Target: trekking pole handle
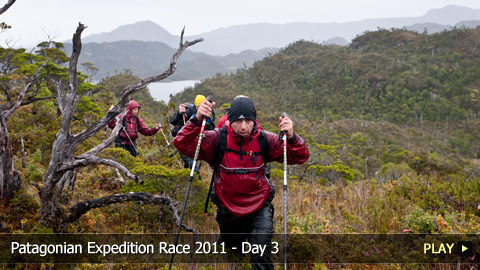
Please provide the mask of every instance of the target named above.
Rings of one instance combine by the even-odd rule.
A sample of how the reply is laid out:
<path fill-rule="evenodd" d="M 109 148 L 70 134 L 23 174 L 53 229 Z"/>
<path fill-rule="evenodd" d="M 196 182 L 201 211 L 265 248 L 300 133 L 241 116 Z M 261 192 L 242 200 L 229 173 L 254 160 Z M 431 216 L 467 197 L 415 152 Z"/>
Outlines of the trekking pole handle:
<path fill-rule="evenodd" d="M 194 157 L 193 162 L 193 164 L 191 170 L 190 177 L 193 177 L 195 166 L 196 165 L 199 152 L 201 144 L 201 143 L 204 133 L 206 122 L 206 118 L 203 118 L 201 128 L 199 135 L 198 141 Z"/>
<path fill-rule="evenodd" d="M 287 131 L 281 131 L 279 136 L 279 140 L 282 141 L 285 139 L 285 141 L 287 137 L 286 137 L 287 135 Z M 284 111 L 281 115 L 281 119 L 282 118 L 288 117 L 287 113 L 285 112 Z"/>

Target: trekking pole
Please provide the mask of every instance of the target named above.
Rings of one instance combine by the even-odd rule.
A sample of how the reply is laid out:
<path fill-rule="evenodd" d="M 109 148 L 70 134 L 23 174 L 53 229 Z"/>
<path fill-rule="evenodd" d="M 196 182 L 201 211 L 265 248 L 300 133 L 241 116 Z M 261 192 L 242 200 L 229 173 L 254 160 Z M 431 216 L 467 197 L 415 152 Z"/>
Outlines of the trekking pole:
<path fill-rule="evenodd" d="M 167 143 L 167 145 L 170 149 L 177 163 L 180 167 L 180 168 L 182 167 L 180 163 L 176 157 L 172 147 L 171 147 L 170 143 L 166 137 L 165 133 L 163 132 L 163 128 L 164 127 L 160 126 L 160 130 Z"/>
<path fill-rule="evenodd" d="M 185 113 L 182 114 L 183 118 L 183 122 L 185 126 L 186 123 L 185 118 Z"/>
<path fill-rule="evenodd" d="M 122 125 L 122 127 L 129 140 L 131 143 L 131 144 L 135 151 L 138 156 L 139 153 L 135 145 L 128 134 L 128 132 L 127 132 L 125 127 Z"/>
<path fill-rule="evenodd" d="M 192 182 L 194 174 L 195 168 L 196 163 L 199 152 L 202 139 L 206 123 L 206 118 L 204 118 L 202 122 L 202 124 L 196 149 L 194 157 L 190 175 L 187 189 L 182 212 L 174 244 L 175 248 L 177 246 L 181 227 L 184 215 L 186 208 L 188 197 Z M 169 266 L 169 270 L 171 270 L 175 254 L 175 252 L 173 252 L 171 258 L 171 260 Z"/>
<path fill-rule="evenodd" d="M 280 134 L 280 138 L 283 142 L 284 158 L 284 184 L 283 188 L 284 192 L 284 269 L 287 269 L 287 131 L 282 131 Z M 287 113 L 283 112 L 281 117 L 283 118 L 287 117 Z"/>

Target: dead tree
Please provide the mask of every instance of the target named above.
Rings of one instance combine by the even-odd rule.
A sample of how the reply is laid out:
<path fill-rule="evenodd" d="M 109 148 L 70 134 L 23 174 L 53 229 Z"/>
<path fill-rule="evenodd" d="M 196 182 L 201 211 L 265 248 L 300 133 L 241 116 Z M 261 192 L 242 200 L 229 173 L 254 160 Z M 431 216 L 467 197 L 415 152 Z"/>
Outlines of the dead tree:
<path fill-rule="evenodd" d="M 8 131 L 7 125 L 9 117 L 20 107 L 44 99 L 54 98 L 53 96 L 38 98 L 36 96 L 40 88 L 38 84 L 40 80 L 39 75 L 43 67 L 49 63 L 47 59 L 42 63 L 37 63 L 38 66 L 33 74 L 29 76 L 26 75 L 18 80 L 3 80 L 0 83 L 0 90 L 6 102 L 0 103 L 0 199 L 9 199 L 13 197 L 13 193 L 20 189 L 21 183 L 20 176 L 15 166 L 14 157 Z M 11 61 L 17 51 L 11 48 L 5 49 L 2 48 L 2 57 L 0 60 L 0 77 L 8 78 L 13 75 L 20 66 Z"/>
<path fill-rule="evenodd" d="M 62 230 L 68 223 L 76 220 L 90 209 L 103 207 L 111 204 L 130 201 L 142 201 L 147 203 L 167 205 L 173 211 L 175 222 L 179 225 L 174 204 L 169 197 L 160 196 L 144 193 L 117 194 L 77 203 L 69 209 L 63 209 L 58 201 L 59 189 L 64 186 L 61 182 L 69 178 L 63 176 L 79 168 L 89 165 L 101 164 L 116 168 L 129 178 L 141 183 L 141 179 L 130 172 L 123 166 L 116 161 L 96 156 L 111 145 L 120 128 L 121 121 L 117 121 L 117 125 L 108 138 L 87 152 L 79 155 L 74 156 L 74 152 L 79 145 L 102 129 L 121 112 L 127 103 L 129 95 L 153 82 L 161 81 L 173 74 L 176 69 L 176 62 L 185 49 L 204 40 L 200 39 L 189 42 L 183 42 L 184 29 L 182 30 L 179 47 L 171 59 L 169 68 L 161 74 L 148 77 L 135 84 L 126 86 L 119 97 L 119 101 L 114 108 L 96 122 L 77 134 L 71 134 L 70 129 L 75 110 L 81 98 L 77 92 L 78 81 L 77 76 L 77 65 L 82 46 L 81 39 L 81 34 L 86 27 L 80 22 L 73 37 L 73 47 L 69 65 L 69 82 L 61 81 L 56 82 L 57 101 L 61 115 L 60 129 L 53 142 L 51 159 L 43 181 L 43 187 L 38 187 L 41 203 L 40 220 L 43 225 L 52 228 L 56 231 Z"/>

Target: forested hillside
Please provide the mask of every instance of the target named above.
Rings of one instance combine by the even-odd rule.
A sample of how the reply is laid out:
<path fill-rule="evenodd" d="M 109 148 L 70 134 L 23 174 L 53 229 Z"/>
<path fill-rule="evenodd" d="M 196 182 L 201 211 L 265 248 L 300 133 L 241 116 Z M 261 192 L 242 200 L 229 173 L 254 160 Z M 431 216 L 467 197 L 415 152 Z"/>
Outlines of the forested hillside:
<path fill-rule="evenodd" d="M 473 138 L 478 142 L 478 115 L 480 107 L 480 69 L 478 44 L 480 40 L 480 28 L 475 29 L 459 29 L 432 35 L 427 35 L 401 30 L 382 30 L 375 32 L 370 32 L 358 37 L 347 47 L 321 45 L 305 41 L 299 41 L 290 45 L 274 55 L 256 63 L 251 69 L 239 70 L 235 75 L 225 75 L 206 80 L 196 88 L 187 90 L 175 96 L 172 101 L 192 100 L 196 93 L 214 94 L 219 104 L 228 103 L 238 94 L 244 94 L 254 99 L 263 113 L 278 115 L 282 111 L 287 111 L 299 118 L 314 121 L 332 121 L 344 119 L 356 119 L 372 121 L 383 120 L 394 124 L 421 127 L 448 124 L 460 127 L 468 136 L 472 146 L 471 151 L 465 149 L 464 153 L 474 157 L 478 155 L 477 143 L 473 143 Z"/>

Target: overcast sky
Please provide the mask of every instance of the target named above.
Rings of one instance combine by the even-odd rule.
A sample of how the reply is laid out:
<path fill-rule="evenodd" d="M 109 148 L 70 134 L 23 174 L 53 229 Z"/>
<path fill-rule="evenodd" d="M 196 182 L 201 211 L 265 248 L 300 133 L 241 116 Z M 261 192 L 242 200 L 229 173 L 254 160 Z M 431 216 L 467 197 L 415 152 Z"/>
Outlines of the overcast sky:
<path fill-rule="evenodd" d="M 4 21 L 14 28 L 0 34 L 0 46 L 5 46 L 5 40 L 13 41 L 16 47 L 21 46 L 27 47 L 46 40 L 48 35 L 59 41 L 70 40 L 79 21 L 89 27 L 83 32 L 83 37 L 95 33 L 108 32 L 122 25 L 148 20 L 155 22 L 173 34 L 178 35 L 185 24 L 187 36 L 234 25 L 264 22 L 271 23 L 310 22 L 341 22 L 354 21 L 371 18 L 404 17 L 422 16 L 430 9 L 441 8 L 447 5 L 455 5 L 480 9 L 480 0 L 319 0 L 183 0 L 177 1 L 153 0 L 18 0 L 6 13 L 0 16 L 0 22 Z M 8 0 L 0 0 L 2 7 Z"/>

